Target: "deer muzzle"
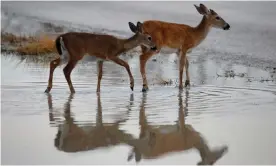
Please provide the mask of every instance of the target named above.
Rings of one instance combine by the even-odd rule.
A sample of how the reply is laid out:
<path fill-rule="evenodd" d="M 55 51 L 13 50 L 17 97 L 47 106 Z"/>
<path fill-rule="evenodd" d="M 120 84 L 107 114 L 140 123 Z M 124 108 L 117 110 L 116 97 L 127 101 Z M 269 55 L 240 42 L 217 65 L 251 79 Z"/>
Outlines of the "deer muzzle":
<path fill-rule="evenodd" d="M 157 47 L 156 46 L 149 48 L 154 51 L 158 50 L 157 49 Z"/>
<path fill-rule="evenodd" d="M 227 22 L 223 28 L 223 30 L 229 30 L 230 28 L 230 26 Z"/>

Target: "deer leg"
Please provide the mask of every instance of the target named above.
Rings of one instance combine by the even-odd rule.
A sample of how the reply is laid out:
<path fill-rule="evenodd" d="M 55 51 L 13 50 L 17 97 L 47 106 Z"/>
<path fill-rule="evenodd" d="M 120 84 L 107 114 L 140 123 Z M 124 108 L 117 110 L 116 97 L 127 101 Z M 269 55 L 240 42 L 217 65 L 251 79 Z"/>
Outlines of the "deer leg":
<path fill-rule="evenodd" d="M 141 149 L 145 151 L 149 150 L 147 149 L 146 150 L 144 146 L 138 146 L 142 144 L 143 144 L 143 138 L 145 138 L 147 133 L 146 133 L 148 125 L 146 118 L 144 105 L 145 105 L 147 93 L 143 93 L 142 101 L 140 107 L 139 124 L 141 126 L 140 128 L 140 132 L 139 139 L 136 139 L 128 140 L 127 143 L 128 144 L 132 146 L 133 146 L 132 150 L 128 156 L 128 159 L 126 160 L 130 161 L 135 155 L 135 158 L 136 162 L 140 162 L 142 156 L 140 151 Z M 149 137 L 154 139 L 149 139 L 148 144 L 149 146 L 153 144 L 151 143 L 154 143 L 155 139 L 154 140 L 155 136 L 154 133 L 150 133 Z M 147 146 L 146 147 L 147 148 Z"/>
<path fill-rule="evenodd" d="M 179 110 L 178 121 L 178 125 L 181 133 L 182 132 L 184 135 L 185 133 L 185 116 L 183 104 L 182 95 L 179 91 L 179 97 L 178 95 L 179 99 Z"/>
<path fill-rule="evenodd" d="M 185 56 L 186 58 L 186 63 L 185 67 L 186 71 L 186 76 L 185 87 L 190 86 L 190 82 L 189 69 L 189 62 L 187 56 Z"/>
<path fill-rule="evenodd" d="M 71 76 L 70 78 L 71 73 L 78 61 L 79 60 L 70 60 L 66 66 L 64 67 L 63 71 L 67 82 L 70 89 L 71 93 L 75 93 L 75 91 L 71 81 Z"/>
<path fill-rule="evenodd" d="M 131 93 L 130 96 L 129 105 L 127 107 L 127 113 L 125 114 L 129 115 L 133 104 L 134 98 L 133 93 Z M 120 125 L 118 124 L 123 123 L 127 121 L 129 116 L 125 116 L 127 117 L 116 121 L 115 124 Z"/>
<path fill-rule="evenodd" d="M 54 121 L 53 109 L 52 102 L 52 98 L 51 94 L 48 94 L 48 101 L 49 115 L 49 119 L 50 123 L 54 122 L 55 120 Z"/>
<path fill-rule="evenodd" d="M 96 121 L 96 126 L 102 126 L 103 125 L 102 122 L 102 111 L 101 98 L 99 93 L 97 96 L 97 114 L 96 118 L 97 116 Z"/>
<path fill-rule="evenodd" d="M 114 57 L 109 57 L 110 60 L 121 66 L 125 67 L 125 68 L 127 71 L 129 76 L 130 82 L 130 87 L 133 92 L 134 84 L 134 79 L 130 70 L 128 63 L 117 57 L 112 56 Z"/>
<path fill-rule="evenodd" d="M 73 124 L 74 120 L 71 114 L 71 104 L 73 97 L 74 99 L 74 95 L 75 94 L 71 93 L 68 98 L 68 100 L 64 105 L 64 116 L 66 120 L 67 123 L 72 124 Z"/>
<path fill-rule="evenodd" d="M 139 121 L 140 129 L 140 134 L 139 138 L 144 138 L 146 135 L 146 133 L 148 126 L 147 118 L 145 114 L 145 105 L 146 101 L 147 93 L 143 93 L 142 101 L 140 107 Z"/>
<path fill-rule="evenodd" d="M 183 77 L 183 72 L 186 61 L 186 55 L 183 51 L 181 52 L 180 53 L 180 57 L 179 72 L 179 89 L 183 89 L 183 81 L 182 83 Z"/>
<path fill-rule="evenodd" d="M 102 76 L 103 62 L 104 61 L 98 60 L 97 62 L 98 74 L 98 78 L 97 89 L 97 93 L 101 92 L 100 91 L 100 87 Z"/>
<path fill-rule="evenodd" d="M 146 49 L 147 48 L 141 47 L 142 49 L 143 54 L 140 57 L 140 71 L 143 81 L 143 85 L 142 92 L 144 92 L 148 91 L 148 85 L 146 75 L 145 69 L 147 61 L 148 61 L 148 59 L 154 55 L 154 53 L 150 51 L 146 52 L 145 48 Z"/>
<path fill-rule="evenodd" d="M 48 81 L 48 85 L 45 91 L 45 93 L 49 93 L 50 92 L 52 88 L 52 84 L 53 76 L 54 71 L 56 68 L 60 63 L 60 58 L 59 58 L 57 59 L 56 59 L 50 62 L 50 69 Z"/>

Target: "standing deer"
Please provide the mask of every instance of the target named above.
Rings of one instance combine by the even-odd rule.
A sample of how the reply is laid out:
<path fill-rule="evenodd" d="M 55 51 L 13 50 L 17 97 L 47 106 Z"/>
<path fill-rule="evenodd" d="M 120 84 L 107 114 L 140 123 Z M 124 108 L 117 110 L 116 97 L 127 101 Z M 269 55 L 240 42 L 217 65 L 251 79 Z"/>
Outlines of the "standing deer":
<path fill-rule="evenodd" d="M 196 47 L 205 39 L 209 32 L 212 27 L 221 29 L 226 30 L 230 30 L 230 25 L 223 19 L 212 9 L 208 10 L 208 8 L 201 3 L 200 6 L 194 5 L 197 10 L 199 14 L 204 15 L 201 21 L 195 28 L 185 24 L 180 24 L 161 21 L 153 20 L 149 20 L 142 23 L 138 21 L 137 24 L 138 31 L 142 32 L 140 33 L 151 35 L 152 39 L 155 43 L 158 50 L 154 52 L 150 50 L 143 46 L 141 46 L 142 51 L 142 55 L 140 57 L 140 71 L 143 81 L 143 86 L 142 91 L 144 92 L 148 90 L 148 85 L 146 76 L 145 71 L 146 61 L 159 52 L 166 54 L 171 53 L 177 53 L 180 61 L 179 66 L 179 89 L 183 89 L 183 85 L 182 80 L 184 65 L 186 70 L 186 76 L 185 87 L 190 85 L 189 67 L 189 63 L 186 54 L 191 53 L 192 49 Z"/>
<path fill-rule="evenodd" d="M 140 162 L 141 158 L 152 159 L 156 159 L 170 153 L 177 152 L 186 151 L 192 149 L 196 149 L 199 153 L 201 157 L 201 161 L 197 163 L 200 165 L 205 164 L 212 165 L 223 156 L 228 149 L 228 146 L 223 146 L 216 149 L 211 150 L 208 145 L 206 141 L 199 132 L 194 129 L 191 125 L 185 124 L 185 114 L 188 110 L 183 107 L 182 94 L 179 94 L 179 112 L 177 124 L 173 125 L 150 125 L 147 120 L 145 113 L 145 109 L 144 104 L 146 101 L 146 97 L 147 93 L 144 92 L 142 102 L 140 108 L 140 115 L 139 120 L 140 126 L 140 134 L 139 139 L 128 140 L 127 139 L 125 143 L 133 147 L 131 152 L 128 157 L 128 162 L 135 156 L 136 162 Z"/>
<path fill-rule="evenodd" d="M 100 92 L 100 85 L 102 77 L 103 62 L 108 60 L 112 61 L 121 66 L 125 67 L 128 73 L 130 81 L 130 87 L 133 92 L 134 85 L 134 80 L 128 64 L 117 56 L 132 49 L 140 45 L 142 45 L 154 51 L 156 47 L 150 35 L 141 33 L 133 23 L 129 23 L 129 28 L 136 34 L 131 37 L 127 39 L 120 39 L 116 37 L 110 35 L 102 34 L 96 34 L 80 32 L 69 32 L 58 36 L 55 41 L 56 48 L 60 57 L 50 62 L 50 70 L 47 90 L 46 88 L 45 93 L 49 93 L 51 91 L 52 87 L 53 74 L 56 67 L 61 64 L 68 61 L 67 65 L 64 67 L 63 71 L 67 82 L 70 89 L 71 93 L 75 93 L 75 90 L 72 84 L 70 76 L 72 71 L 76 65 L 78 61 L 82 59 L 85 54 L 87 54 L 90 56 L 95 56 L 99 59 L 97 61 L 98 75 L 97 92 Z"/>
<path fill-rule="evenodd" d="M 72 116 L 71 109 L 71 103 L 74 94 L 71 93 L 68 100 L 64 106 L 64 117 L 65 119 L 63 123 L 58 125 L 58 131 L 54 140 L 55 147 L 60 151 L 69 152 L 76 152 L 94 150 L 98 148 L 104 148 L 117 145 L 121 143 L 125 139 L 134 139 L 131 135 L 120 129 L 120 124 L 126 121 L 131 109 L 133 102 L 133 94 L 130 95 L 130 100 L 126 118 L 119 120 L 112 124 L 108 123 L 103 123 L 102 110 L 101 99 L 99 94 L 97 98 L 97 113 L 96 124 L 88 123 L 84 125 L 78 125 Z M 49 113 L 49 118 L 51 123 L 55 122 L 55 117 L 53 113 L 51 93 L 48 97 Z"/>

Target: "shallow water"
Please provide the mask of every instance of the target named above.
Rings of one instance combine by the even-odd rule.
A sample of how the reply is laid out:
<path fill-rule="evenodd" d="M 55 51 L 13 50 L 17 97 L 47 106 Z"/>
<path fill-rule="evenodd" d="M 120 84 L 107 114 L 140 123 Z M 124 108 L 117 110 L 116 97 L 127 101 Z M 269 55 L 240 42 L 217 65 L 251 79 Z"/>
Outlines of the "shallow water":
<path fill-rule="evenodd" d="M 199 132 L 210 150 L 224 146 L 228 146 L 228 151 L 215 164 L 276 164 L 275 155 L 276 151 L 273 146 L 276 138 L 275 126 L 276 106 L 276 87 L 275 82 L 260 82 L 261 77 L 270 78 L 270 73 L 259 69 L 233 65 L 231 66 L 225 62 L 216 62 L 209 60 L 203 60 L 197 57 L 192 58 L 191 73 L 192 86 L 181 93 L 175 85 L 166 86 L 157 85 L 158 80 L 149 74 L 150 90 L 144 96 L 141 90 L 141 81 L 137 64 L 139 59 L 135 58 L 129 61 L 135 80 L 135 91 L 131 92 L 126 71 L 122 68 L 112 63 L 105 63 L 100 97 L 96 93 L 96 69 L 95 62 L 87 62 L 78 65 L 71 75 L 76 91 L 74 95 L 70 96 L 69 89 L 62 73 L 61 68 L 57 68 L 54 75 L 54 84 L 50 95 L 43 93 L 47 85 L 48 69 L 34 64 L 21 64 L 16 66 L 16 59 L 2 57 L 2 98 L 2 148 L 2 164 L 134 164 L 135 160 L 127 161 L 128 156 L 132 150 L 132 146 L 123 142 L 123 137 L 139 138 L 141 125 L 145 125 L 143 118 L 147 119 L 148 123 L 154 127 L 168 125 L 173 128 L 179 117 L 179 113 L 184 112 L 185 116 L 185 126 L 191 125 L 194 129 L 194 133 Z M 139 160 L 141 164 L 195 164 L 201 161 L 199 152 L 193 147 L 185 149 L 187 150 L 165 154 L 156 158 Z M 161 73 L 161 77 L 176 80 L 177 76 L 177 64 L 173 63 L 173 57 L 168 62 L 150 61 L 148 73 Z M 228 78 L 217 77 L 216 73 L 221 73 L 225 70 L 244 72 L 249 76 Z M 171 146 L 175 143 L 174 139 L 169 139 L 163 146 Z M 103 128 L 101 126 L 113 125 L 112 129 Z M 118 121 L 122 122 L 117 129 L 114 125 Z M 58 130 L 63 132 L 63 136 L 58 137 Z M 248 83 L 248 78 L 254 80 Z M 138 145 L 144 147 L 149 144 Z M 192 136 L 186 133 L 185 137 Z M 255 79 L 250 78 L 253 74 Z M 144 111 L 146 117 L 142 116 Z M 159 144 L 157 148 L 161 148 Z M 167 131 L 171 130 L 161 129 Z"/>

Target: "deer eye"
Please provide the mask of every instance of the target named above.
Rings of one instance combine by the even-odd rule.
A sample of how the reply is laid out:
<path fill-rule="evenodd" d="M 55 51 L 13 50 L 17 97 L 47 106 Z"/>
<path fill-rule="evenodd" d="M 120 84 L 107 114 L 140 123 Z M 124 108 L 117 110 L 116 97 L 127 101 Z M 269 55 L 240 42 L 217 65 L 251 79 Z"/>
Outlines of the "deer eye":
<path fill-rule="evenodd" d="M 153 39 L 149 36 L 148 39 L 150 41 Z"/>
<path fill-rule="evenodd" d="M 220 20 L 220 17 L 218 16 L 216 16 L 216 20 Z"/>

